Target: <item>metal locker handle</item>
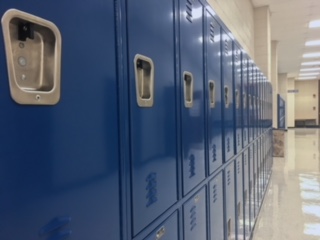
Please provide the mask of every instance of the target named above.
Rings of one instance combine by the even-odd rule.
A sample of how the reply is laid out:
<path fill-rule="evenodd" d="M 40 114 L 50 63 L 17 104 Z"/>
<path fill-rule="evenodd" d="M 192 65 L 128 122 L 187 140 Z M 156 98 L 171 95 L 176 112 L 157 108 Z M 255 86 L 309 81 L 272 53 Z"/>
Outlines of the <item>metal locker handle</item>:
<path fill-rule="evenodd" d="M 237 88 L 235 92 L 236 102 L 236 109 L 239 109 L 240 105 L 240 100 L 239 91 Z"/>
<path fill-rule="evenodd" d="M 186 108 L 192 108 L 193 106 L 193 81 L 194 81 L 192 73 L 188 72 L 184 72 L 183 74 L 184 84 L 184 103 Z"/>
<path fill-rule="evenodd" d="M 224 89 L 225 105 L 225 108 L 229 108 L 229 87 L 227 86 L 225 86 Z"/>
<path fill-rule="evenodd" d="M 250 93 L 248 96 L 249 109 L 252 109 L 252 101 Z"/>
<path fill-rule="evenodd" d="M 215 94 L 215 82 L 212 80 L 210 80 L 209 83 L 209 96 L 210 104 L 210 108 L 215 108 L 216 97 Z"/>
<path fill-rule="evenodd" d="M 231 227 L 232 229 L 231 220 L 232 219 L 228 219 L 227 228 L 227 236 L 228 240 L 231 240 L 232 236 L 231 235 L 232 230 Z"/>
<path fill-rule="evenodd" d="M 142 55 L 138 54 L 137 54 L 134 59 L 135 74 L 136 90 L 137 102 L 138 106 L 143 107 L 152 107 L 154 102 L 154 65 L 152 59 Z"/>
<path fill-rule="evenodd" d="M 238 215 L 237 216 L 239 220 L 241 216 L 241 202 L 238 202 L 237 209 L 238 207 L 237 211 L 238 209 L 237 213 Z"/>
<path fill-rule="evenodd" d="M 60 86 L 61 64 L 61 35 L 56 25 L 42 18 L 14 9 L 10 9 L 2 16 L 2 24 L 5 47 L 8 72 L 11 97 L 19 104 L 48 105 L 52 105 L 57 104 L 60 99 Z"/>
<path fill-rule="evenodd" d="M 243 108 L 246 109 L 247 103 L 247 97 L 246 93 L 243 93 Z"/>

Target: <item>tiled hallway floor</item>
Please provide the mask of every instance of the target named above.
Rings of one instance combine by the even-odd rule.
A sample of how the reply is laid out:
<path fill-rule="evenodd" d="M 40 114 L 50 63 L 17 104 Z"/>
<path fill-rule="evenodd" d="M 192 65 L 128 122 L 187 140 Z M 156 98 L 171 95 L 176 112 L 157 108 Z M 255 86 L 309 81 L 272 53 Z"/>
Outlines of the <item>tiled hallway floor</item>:
<path fill-rule="evenodd" d="M 274 158 L 273 172 L 269 187 L 256 225 L 253 240 L 320 240 L 320 161 L 319 157 L 320 129 L 296 129 L 290 130 L 286 133 L 286 143 L 285 158 Z"/>

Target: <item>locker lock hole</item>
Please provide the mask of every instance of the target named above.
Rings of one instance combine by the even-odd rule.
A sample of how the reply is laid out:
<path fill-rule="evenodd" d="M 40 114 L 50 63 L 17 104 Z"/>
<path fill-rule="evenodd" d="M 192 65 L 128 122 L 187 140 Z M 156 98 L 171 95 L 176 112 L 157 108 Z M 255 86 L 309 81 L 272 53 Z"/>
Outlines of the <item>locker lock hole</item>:
<path fill-rule="evenodd" d="M 34 24 L 29 22 L 20 22 L 18 25 L 18 40 L 21 41 L 25 42 L 27 39 L 28 38 L 32 40 L 34 39 Z"/>

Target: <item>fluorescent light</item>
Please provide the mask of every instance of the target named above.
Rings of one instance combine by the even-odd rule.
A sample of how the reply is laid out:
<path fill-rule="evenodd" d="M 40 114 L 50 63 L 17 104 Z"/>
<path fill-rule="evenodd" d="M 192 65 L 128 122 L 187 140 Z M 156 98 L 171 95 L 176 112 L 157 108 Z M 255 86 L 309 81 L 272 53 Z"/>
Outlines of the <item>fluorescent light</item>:
<path fill-rule="evenodd" d="M 312 41 L 307 41 L 305 44 L 305 46 L 320 46 L 320 40 L 316 40 Z"/>
<path fill-rule="evenodd" d="M 310 21 L 309 26 L 309 28 L 315 28 L 320 27 L 320 20 L 313 20 L 315 21 Z"/>
<path fill-rule="evenodd" d="M 315 52 L 313 53 L 309 53 L 303 54 L 303 58 L 309 58 L 320 57 L 320 52 Z"/>
<path fill-rule="evenodd" d="M 305 66 L 316 65 L 320 65 L 320 61 L 315 61 L 311 62 L 302 62 L 302 64 L 300 65 Z"/>
<path fill-rule="evenodd" d="M 320 70 L 319 66 L 318 68 L 308 68 L 300 69 L 301 72 L 316 71 L 319 71 Z"/>
<path fill-rule="evenodd" d="M 310 76 L 319 75 L 319 72 L 315 72 L 311 73 L 300 73 L 299 76 Z"/>
<path fill-rule="evenodd" d="M 297 79 L 302 80 L 316 79 L 316 77 L 315 76 L 312 76 L 308 77 L 300 77 Z"/>

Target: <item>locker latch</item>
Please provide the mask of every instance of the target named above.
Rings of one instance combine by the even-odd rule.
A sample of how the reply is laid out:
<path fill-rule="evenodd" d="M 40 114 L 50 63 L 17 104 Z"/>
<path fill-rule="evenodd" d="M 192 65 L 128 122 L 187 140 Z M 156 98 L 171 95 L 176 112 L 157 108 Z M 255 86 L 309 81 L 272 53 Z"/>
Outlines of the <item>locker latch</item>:
<path fill-rule="evenodd" d="M 61 47 L 61 35 L 58 28 L 53 23 L 39 17 L 14 9 L 10 9 L 2 16 L 2 24 L 5 47 L 8 72 L 11 97 L 19 104 L 48 105 L 52 105 L 57 104 L 60 98 Z"/>
<path fill-rule="evenodd" d="M 136 88 L 137 102 L 138 106 L 143 107 L 152 107 L 154 102 L 154 64 L 151 58 L 138 54 L 137 54 L 134 59 Z"/>
<path fill-rule="evenodd" d="M 192 73 L 188 72 L 184 72 L 183 74 L 184 86 L 184 103 L 186 108 L 192 108 L 193 106 L 193 81 L 194 81 Z"/>

